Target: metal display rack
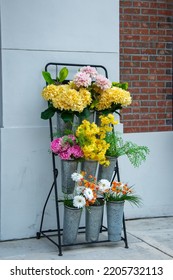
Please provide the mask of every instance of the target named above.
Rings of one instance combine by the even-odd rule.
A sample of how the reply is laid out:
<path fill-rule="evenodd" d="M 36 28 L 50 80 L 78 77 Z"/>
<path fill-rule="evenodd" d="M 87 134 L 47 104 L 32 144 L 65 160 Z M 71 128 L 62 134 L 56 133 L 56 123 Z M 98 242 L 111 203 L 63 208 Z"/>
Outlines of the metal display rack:
<path fill-rule="evenodd" d="M 59 174 L 58 169 L 56 165 L 55 155 L 52 151 L 53 180 L 53 182 L 50 189 L 46 199 L 43 207 L 39 231 L 36 234 L 37 239 L 40 239 L 41 237 L 45 237 L 49 240 L 56 246 L 57 246 L 59 252 L 59 256 L 62 256 L 62 248 L 65 247 L 81 245 L 88 244 L 101 243 L 110 242 L 109 240 L 105 238 L 102 240 L 91 242 L 77 242 L 73 244 L 67 245 L 63 244 L 62 240 L 63 228 L 61 228 L 60 221 L 60 215 L 59 204 L 64 201 L 61 199 L 59 199 L 58 188 L 57 178 Z M 56 225 L 56 229 L 53 229 L 43 230 L 43 228 L 45 213 L 47 205 L 53 191 L 54 191 L 55 199 L 55 209 Z M 59 69 L 59 68 L 67 66 L 69 69 L 76 68 L 78 69 L 84 66 L 87 66 L 87 64 L 76 64 L 62 63 L 58 63 L 50 62 L 45 66 L 45 70 L 47 73 L 50 68 L 54 73 L 57 76 Z M 128 243 L 127 239 L 125 219 L 124 214 L 123 215 L 123 235 L 120 240 L 123 240 L 125 244 L 125 248 L 128 248 Z M 113 177 L 112 182 L 117 176 L 117 181 L 120 181 L 120 176 L 119 172 L 118 159 L 116 159 Z M 108 78 L 108 74 L 107 70 L 104 66 L 100 65 L 92 65 L 90 64 L 91 67 L 95 67 L 97 69 L 102 69 L 100 70 L 104 72 L 104 76 Z M 51 141 L 53 141 L 53 127 L 52 118 L 49 119 L 50 137 Z M 107 231 L 107 227 L 105 227 L 102 222 L 101 230 L 100 228 L 100 233 L 103 232 Z M 85 227 L 79 227 L 79 229 L 78 234 L 85 233 Z M 56 242 L 55 240 L 56 237 Z"/>

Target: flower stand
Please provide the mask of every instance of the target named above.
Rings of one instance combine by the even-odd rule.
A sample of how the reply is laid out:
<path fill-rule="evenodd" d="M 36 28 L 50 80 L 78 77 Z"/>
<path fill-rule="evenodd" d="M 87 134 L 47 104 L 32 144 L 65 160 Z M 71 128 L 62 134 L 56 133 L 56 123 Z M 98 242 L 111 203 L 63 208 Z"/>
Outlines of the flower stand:
<path fill-rule="evenodd" d="M 79 245 L 84 245 L 96 243 L 104 243 L 109 242 L 113 239 L 105 236 L 108 231 L 108 227 L 103 225 L 103 205 L 101 206 L 91 207 L 90 211 L 93 213 L 94 210 L 96 214 L 90 215 L 92 213 L 86 213 L 86 226 L 79 227 L 79 223 L 81 215 L 81 211 L 72 211 L 68 207 L 64 207 L 64 213 L 63 226 L 61 225 L 60 216 L 60 203 L 64 202 L 59 197 L 59 191 L 63 186 L 63 192 L 68 194 L 73 191 L 72 181 L 68 182 L 65 178 L 67 174 L 71 174 L 72 162 L 64 162 L 62 167 L 61 173 L 59 172 L 55 158 L 55 154 L 52 152 L 53 178 L 53 182 L 51 186 L 45 202 L 43 207 L 39 231 L 36 233 L 37 240 L 43 236 L 50 240 L 54 245 L 58 247 L 59 256 L 62 256 L 62 248 L 66 246 Z M 55 205 L 56 229 L 43 229 L 46 208 L 52 194 L 54 195 Z M 48 63 L 45 67 L 45 71 L 48 72 L 48 68 L 55 69 L 55 76 L 56 78 L 59 67 L 67 66 L 72 69 L 75 67 L 79 70 L 79 67 L 86 66 L 86 64 L 77 64 L 55 63 Z M 119 235 L 119 236 L 116 240 L 120 241 L 121 239 L 125 244 L 125 248 L 129 248 L 128 247 L 124 214 L 123 211 L 120 218 L 120 223 L 122 224 L 123 232 L 123 236 Z M 97 168 L 95 170 L 96 176 L 98 173 L 98 167 L 92 162 L 84 162 L 85 168 L 87 168 L 93 172 L 93 168 Z M 112 180 L 117 176 L 117 180 L 120 181 L 120 178 L 118 165 L 118 161 L 116 158 L 115 165 L 113 168 L 114 172 Z M 51 141 L 53 140 L 53 121 L 50 117 L 49 122 Z M 99 68 L 104 72 L 106 77 L 108 77 L 107 69 L 103 66 L 99 65 L 91 65 L 92 67 Z M 57 177 L 62 175 L 62 186 L 59 186 L 57 182 Z M 79 234 L 84 235 L 84 240 L 76 241 L 77 235 Z M 69 232 L 73 229 L 73 235 L 69 236 Z M 57 121 L 59 127 L 58 113 L 56 113 Z M 104 233 L 101 239 L 102 232 Z M 68 188 L 70 185 L 71 189 Z"/>

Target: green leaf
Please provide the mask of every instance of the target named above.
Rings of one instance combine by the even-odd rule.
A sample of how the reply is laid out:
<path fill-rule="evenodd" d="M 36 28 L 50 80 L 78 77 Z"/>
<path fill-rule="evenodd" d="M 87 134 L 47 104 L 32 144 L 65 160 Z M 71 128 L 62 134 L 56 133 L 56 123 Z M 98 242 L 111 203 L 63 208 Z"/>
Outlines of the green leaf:
<path fill-rule="evenodd" d="M 65 112 L 65 111 L 61 113 L 61 118 L 65 121 L 63 122 L 68 122 L 72 123 L 73 122 L 74 114 L 75 113 L 69 112 Z"/>
<path fill-rule="evenodd" d="M 52 78 L 51 77 L 50 73 L 45 71 L 42 71 L 42 73 L 43 77 L 48 84 L 53 84 L 54 82 Z"/>
<path fill-rule="evenodd" d="M 80 113 L 77 112 L 74 114 L 80 118 L 80 120 L 88 119 L 88 117 L 89 117 L 91 112 L 90 111 L 88 108 L 84 108 L 84 110 Z"/>
<path fill-rule="evenodd" d="M 57 80 L 61 83 L 67 78 L 68 74 L 68 69 L 65 67 L 64 67 L 60 70 L 59 75 L 59 77 L 57 77 Z"/>
<path fill-rule="evenodd" d="M 128 83 L 127 82 L 123 83 L 116 82 L 112 82 L 112 86 L 114 87 L 118 87 L 123 89 L 126 90 L 128 89 Z"/>
<path fill-rule="evenodd" d="M 41 119 L 42 119 L 46 120 L 51 118 L 52 116 L 53 118 L 54 113 L 55 115 L 56 109 L 54 107 L 50 107 L 48 108 L 44 111 L 41 113 Z"/>

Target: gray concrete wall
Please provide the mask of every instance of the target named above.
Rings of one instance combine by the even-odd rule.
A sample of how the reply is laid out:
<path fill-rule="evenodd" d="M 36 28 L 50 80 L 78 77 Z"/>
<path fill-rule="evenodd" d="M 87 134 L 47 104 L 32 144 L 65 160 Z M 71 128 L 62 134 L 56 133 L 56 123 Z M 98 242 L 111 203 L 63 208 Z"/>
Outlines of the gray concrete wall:
<path fill-rule="evenodd" d="M 41 120 L 40 115 L 47 105 L 41 96 L 42 89 L 45 84 L 41 74 L 44 67 L 48 62 L 80 63 L 89 64 L 101 64 L 107 67 L 111 79 L 119 80 L 119 1 L 89 0 L 67 0 L 63 1 L 57 0 L 46 1 L 42 0 L 32 1 L 24 0 L 1 0 L 1 27 L 2 49 L 2 88 L 3 110 L 3 126 L 1 130 L 1 234 L 1 240 L 34 236 L 39 227 L 41 211 L 45 199 L 53 180 L 51 158 L 48 152 L 50 139 L 49 134 L 48 122 Z M 47 210 L 45 223 L 48 227 L 54 225 L 54 200 L 53 196 Z"/>

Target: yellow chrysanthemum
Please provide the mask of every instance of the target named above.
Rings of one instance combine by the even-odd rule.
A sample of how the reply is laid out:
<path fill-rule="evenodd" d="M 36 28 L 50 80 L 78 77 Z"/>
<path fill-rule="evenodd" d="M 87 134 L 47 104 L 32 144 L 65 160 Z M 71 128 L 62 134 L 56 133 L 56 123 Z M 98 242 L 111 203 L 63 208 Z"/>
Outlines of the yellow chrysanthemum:
<path fill-rule="evenodd" d="M 101 116 L 101 126 L 99 126 L 93 122 L 93 124 L 86 120 L 83 120 L 81 125 L 79 126 L 78 127 L 76 131 L 76 135 L 81 146 L 81 148 L 83 152 L 86 159 L 96 160 L 97 161 L 101 164 L 108 166 L 110 162 L 106 159 L 106 152 L 110 146 L 111 145 L 104 140 L 106 136 L 106 132 L 108 132 L 112 131 L 112 126 L 109 125 L 113 124 L 117 124 L 117 121 L 114 120 L 114 118 L 113 114 L 109 114 L 108 116 Z"/>
<path fill-rule="evenodd" d="M 42 94 L 43 98 L 48 101 L 51 100 L 56 97 L 58 93 L 57 88 L 57 86 L 52 84 L 50 85 L 49 85 L 43 89 Z"/>
<path fill-rule="evenodd" d="M 98 96 L 98 103 L 96 104 L 96 108 L 98 111 L 108 109 L 113 105 L 111 104 L 120 104 L 122 107 L 130 105 L 132 101 L 132 99 L 130 95 L 130 92 L 127 91 L 117 87 L 113 87 L 104 91 L 99 95 Z"/>
<path fill-rule="evenodd" d="M 69 110 L 73 111 L 82 112 L 91 102 L 91 95 L 89 91 L 83 88 L 81 88 L 78 90 L 74 89 L 69 85 L 49 85 L 42 91 L 42 95 L 46 101 L 47 100 L 52 101 L 53 106 L 58 109 L 61 110 Z"/>
<path fill-rule="evenodd" d="M 114 120 L 114 115 L 113 114 L 109 114 L 106 116 L 103 115 L 99 117 L 101 120 L 101 126 L 113 124 L 114 125 L 118 123 L 119 122 Z"/>

